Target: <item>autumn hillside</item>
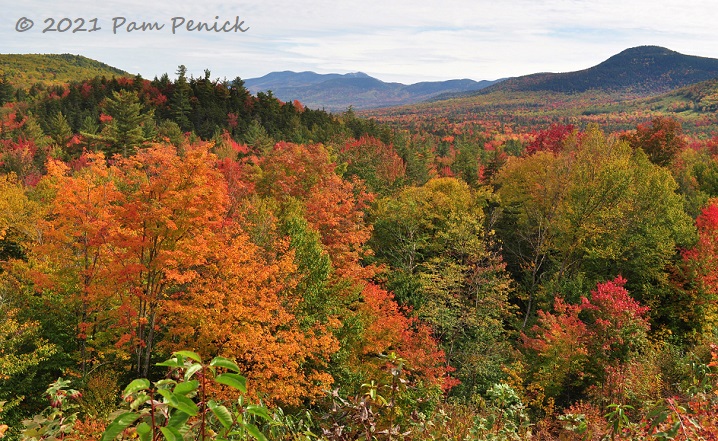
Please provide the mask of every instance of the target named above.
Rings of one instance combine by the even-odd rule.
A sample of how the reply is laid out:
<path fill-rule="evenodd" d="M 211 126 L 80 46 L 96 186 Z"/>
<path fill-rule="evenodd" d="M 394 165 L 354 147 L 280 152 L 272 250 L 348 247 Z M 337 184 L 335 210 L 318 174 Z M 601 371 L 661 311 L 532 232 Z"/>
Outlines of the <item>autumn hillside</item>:
<path fill-rule="evenodd" d="M 455 440 L 499 441 L 714 440 L 718 423 L 718 120 L 712 106 L 715 83 L 701 83 L 660 96 L 660 100 L 691 101 L 692 111 L 627 98 L 625 91 L 496 90 L 491 93 L 363 113 L 350 110 L 335 115 L 263 92 L 250 93 L 241 77 L 227 80 L 188 76 L 185 65 L 171 76 L 90 76 L 24 89 L 24 73 L 6 73 L 0 83 L 0 439 L 7 440 L 418 441 Z M 39 81 L 56 81 L 54 74 L 37 72 Z"/>
<path fill-rule="evenodd" d="M 80 55 L 64 54 L 0 54 L 0 77 L 5 77 L 14 87 L 26 89 L 36 83 L 51 85 L 63 84 L 76 79 L 92 78 L 96 76 L 104 76 L 108 77 L 119 76 L 129 76 L 130 74 L 120 69 L 115 68 L 104 63 L 90 59 Z"/>
<path fill-rule="evenodd" d="M 644 96 L 662 93 L 683 86 L 706 80 L 718 76 L 718 59 L 686 55 L 659 46 L 640 46 L 624 50 L 597 65 L 580 71 L 561 73 L 539 73 L 508 79 L 478 92 L 466 93 L 472 95 L 502 91 L 546 91 L 566 93 L 578 93 L 590 90 L 620 92 L 636 96 Z"/>

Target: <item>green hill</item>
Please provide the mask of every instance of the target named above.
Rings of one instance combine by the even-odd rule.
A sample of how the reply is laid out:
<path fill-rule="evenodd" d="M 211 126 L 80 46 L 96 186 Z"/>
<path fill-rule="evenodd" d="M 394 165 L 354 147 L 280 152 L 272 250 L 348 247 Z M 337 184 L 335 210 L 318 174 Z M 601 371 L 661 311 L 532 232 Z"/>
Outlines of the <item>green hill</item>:
<path fill-rule="evenodd" d="M 593 67 L 581 71 L 562 73 L 540 73 L 509 79 L 471 94 L 483 94 L 498 91 L 548 91 L 564 93 L 578 93 L 594 90 L 620 92 L 635 96 L 649 96 L 664 93 L 677 88 L 710 79 L 718 76 L 718 59 L 686 55 L 659 46 L 641 46 L 626 50 Z"/>
<path fill-rule="evenodd" d="M 10 84 L 17 88 L 26 89 L 36 83 L 40 83 L 48 85 L 63 84 L 73 80 L 89 79 L 98 76 L 112 77 L 117 76 L 127 76 L 132 75 L 127 72 L 108 65 L 82 56 L 69 54 L 0 54 L 0 77 L 5 77 Z"/>
<path fill-rule="evenodd" d="M 638 101 L 637 104 L 649 107 L 653 110 L 657 110 L 675 113 L 694 113 L 698 114 L 718 112 L 718 78 L 714 78 L 709 80 L 687 86 L 653 98 Z"/>

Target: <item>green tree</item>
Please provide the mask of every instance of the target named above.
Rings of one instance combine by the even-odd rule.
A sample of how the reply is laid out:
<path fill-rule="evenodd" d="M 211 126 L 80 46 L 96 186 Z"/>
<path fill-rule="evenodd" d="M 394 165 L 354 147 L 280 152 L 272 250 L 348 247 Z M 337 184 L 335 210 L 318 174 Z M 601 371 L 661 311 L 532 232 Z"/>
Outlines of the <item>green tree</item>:
<path fill-rule="evenodd" d="M 13 100 L 14 94 L 14 89 L 7 79 L 7 75 L 3 75 L 0 79 L 0 107 L 7 103 Z"/>
<path fill-rule="evenodd" d="M 192 131 L 192 125 L 189 116 L 192 110 L 190 99 L 192 91 L 187 81 L 186 74 L 187 68 L 183 65 L 179 65 L 177 72 L 178 78 L 174 85 L 175 87 L 170 99 L 170 109 L 172 118 L 180 127 L 183 131 Z"/>
<path fill-rule="evenodd" d="M 37 322 L 18 319 L 18 311 L 7 307 L 0 295 L 0 409 L 5 404 L 0 420 L 10 423 L 11 427 L 17 427 L 20 419 L 23 415 L 22 409 L 17 407 L 26 396 L 34 401 L 33 395 L 41 393 L 34 378 L 39 366 L 57 351 L 56 347 L 41 336 L 40 328 Z"/>
<path fill-rule="evenodd" d="M 510 357 L 510 350 L 505 342 L 504 323 L 510 316 L 507 300 L 510 290 L 510 281 L 492 233 L 486 229 L 484 209 L 492 195 L 485 190 L 472 190 L 466 183 L 454 178 L 433 179 L 421 187 L 412 187 L 402 190 L 397 196 L 380 200 L 374 212 L 375 229 L 371 244 L 380 263 L 390 266 L 387 275 L 387 286 L 395 292 L 399 301 L 412 307 L 415 315 L 432 327 L 461 383 L 455 391 L 467 397 L 476 392 L 482 392 L 502 377 L 501 365 Z"/>
<path fill-rule="evenodd" d="M 495 180 L 503 212 L 499 230 L 513 272 L 521 281 L 527 296 L 525 306 L 526 320 L 533 313 L 534 295 L 541 285 L 546 295 L 541 306 L 546 307 L 556 288 L 575 301 L 580 293 L 598 282 L 622 275 L 628 279 L 627 289 L 654 310 L 668 286 L 666 267 L 676 256 L 676 246 L 690 243 L 694 233 L 690 218 L 684 212 L 682 198 L 676 193 L 677 185 L 668 170 L 651 163 L 641 150 L 634 150 L 625 142 L 606 137 L 597 127 L 592 127 L 558 153 L 539 152 L 529 157 L 511 158 Z"/>
<path fill-rule="evenodd" d="M 68 156 L 79 156 L 80 150 L 72 147 L 70 144 L 74 134 L 66 118 L 62 112 L 58 112 L 52 117 L 47 120 L 47 133 L 55 147 L 64 153 Z"/>
<path fill-rule="evenodd" d="M 141 146 L 149 140 L 145 135 L 145 131 L 144 126 L 153 124 L 153 111 L 142 114 L 142 106 L 136 93 L 137 92 L 123 91 L 113 93 L 113 98 L 108 98 L 105 102 L 105 111 L 113 118 L 106 128 L 106 136 L 110 144 L 108 154 L 120 153 L 126 157 L 135 152 L 137 148 Z"/>
<path fill-rule="evenodd" d="M 105 115 L 101 117 L 103 127 L 98 135 L 87 132 L 81 132 L 85 137 L 101 145 L 104 152 L 108 157 L 118 154 L 127 157 L 135 153 L 138 148 L 143 146 L 151 139 L 150 135 L 154 133 L 154 110 L 143 113 L 143 107 L 139 100 L 137 92 L 133 91 L 122 90 L 113 94 L 112 98 L 105 99 L 104 104 Z"/>

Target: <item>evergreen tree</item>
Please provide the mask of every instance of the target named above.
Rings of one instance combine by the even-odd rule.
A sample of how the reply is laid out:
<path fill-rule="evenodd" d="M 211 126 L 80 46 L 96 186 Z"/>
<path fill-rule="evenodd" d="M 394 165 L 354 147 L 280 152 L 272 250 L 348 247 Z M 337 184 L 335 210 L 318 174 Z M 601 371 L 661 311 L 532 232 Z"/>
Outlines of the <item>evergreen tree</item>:
<path fill-rule="evenodd" d="M 178 78 L 175 84 L 175 88 L 171 98 L 170 107 L 171 116 L 183 131 L 192 131 L 192 125 L 189 118 L 192 108 L 189 100 L 191 95 L 191 88 L 186 79 L 186 73 L 187 69 L 184 65 L 180 65 L 177 71 Z"/>
<path fill-rule="evenodd" d="M 8 81 L 4 74 L 0 80 L 0 106 L 1 106 L 8 102 L 12 101 L 15 94 L 14 88 L 12 86 Z"/>

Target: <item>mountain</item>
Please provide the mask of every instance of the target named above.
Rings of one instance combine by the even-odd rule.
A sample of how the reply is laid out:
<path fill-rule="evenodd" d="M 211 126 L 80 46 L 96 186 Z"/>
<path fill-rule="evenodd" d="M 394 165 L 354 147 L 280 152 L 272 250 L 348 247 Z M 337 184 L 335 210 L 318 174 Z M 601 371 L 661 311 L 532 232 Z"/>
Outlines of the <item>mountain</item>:
<path fill-rule="evenodd" d="M 663 94 L 611 104 L 599 105 L 581 111 L 583 115 L 606 115 L 620 111 L 626 113 L 663 114 L 682 119 L 684 124 L 694 122 L 700 126 L 708 123 L 717 124 L 716 112 L 718 112 L 718 77 L 679 88 Z"/>
<path fill-rule="evenodd" d="M 272 91 L 273 95 L 283 101 L 297 100 L 311 108 L 323 108 L 330 111 L 344 111 L 350 106 L 356 109 L 367 109 L 416 103 L 444 93 L 456 93 L 479 90 L 497 82 L 495 81 L 476 81 L 465 79 L 436 82 L 424 82 L 408 85 L 397 83 L 387 83 L 361 72 L 345 74 L 319 74 L 312 72 L 300 72 L 285 71 L 271 73 L 262 77 L 245 80 L 245 87 L 253 93 Z"/>
<path fill-rule="evenodd" d="M 5 76 L 10 84 L 17 88 L 25 89 L 36 83 L 42 83 L 48 85 L 62 84 L 74 80 L 88 79 L 97 76 L 111 77 L 116 76 L 129 76 L 129 73 L 83 56 L 68 54 L 0 54 L 0 78 Z"/>
<path fill-rule="evenodd" d="M 581 71 L 562 73 L 540 73 L 507 79 L 500 83 L 481 90 L 482 94 L 497 91 L 546 91 L 568 93 L 578 93 L 590 90 L 598 90 L 610 92 L 621 92 L 638 96 L 649 96 L 667 92 L 676 88 L 718 77 L 718 59 L 686 55 L 659 46 L 641 46 L 627 49 L 595 66 Z"/>

